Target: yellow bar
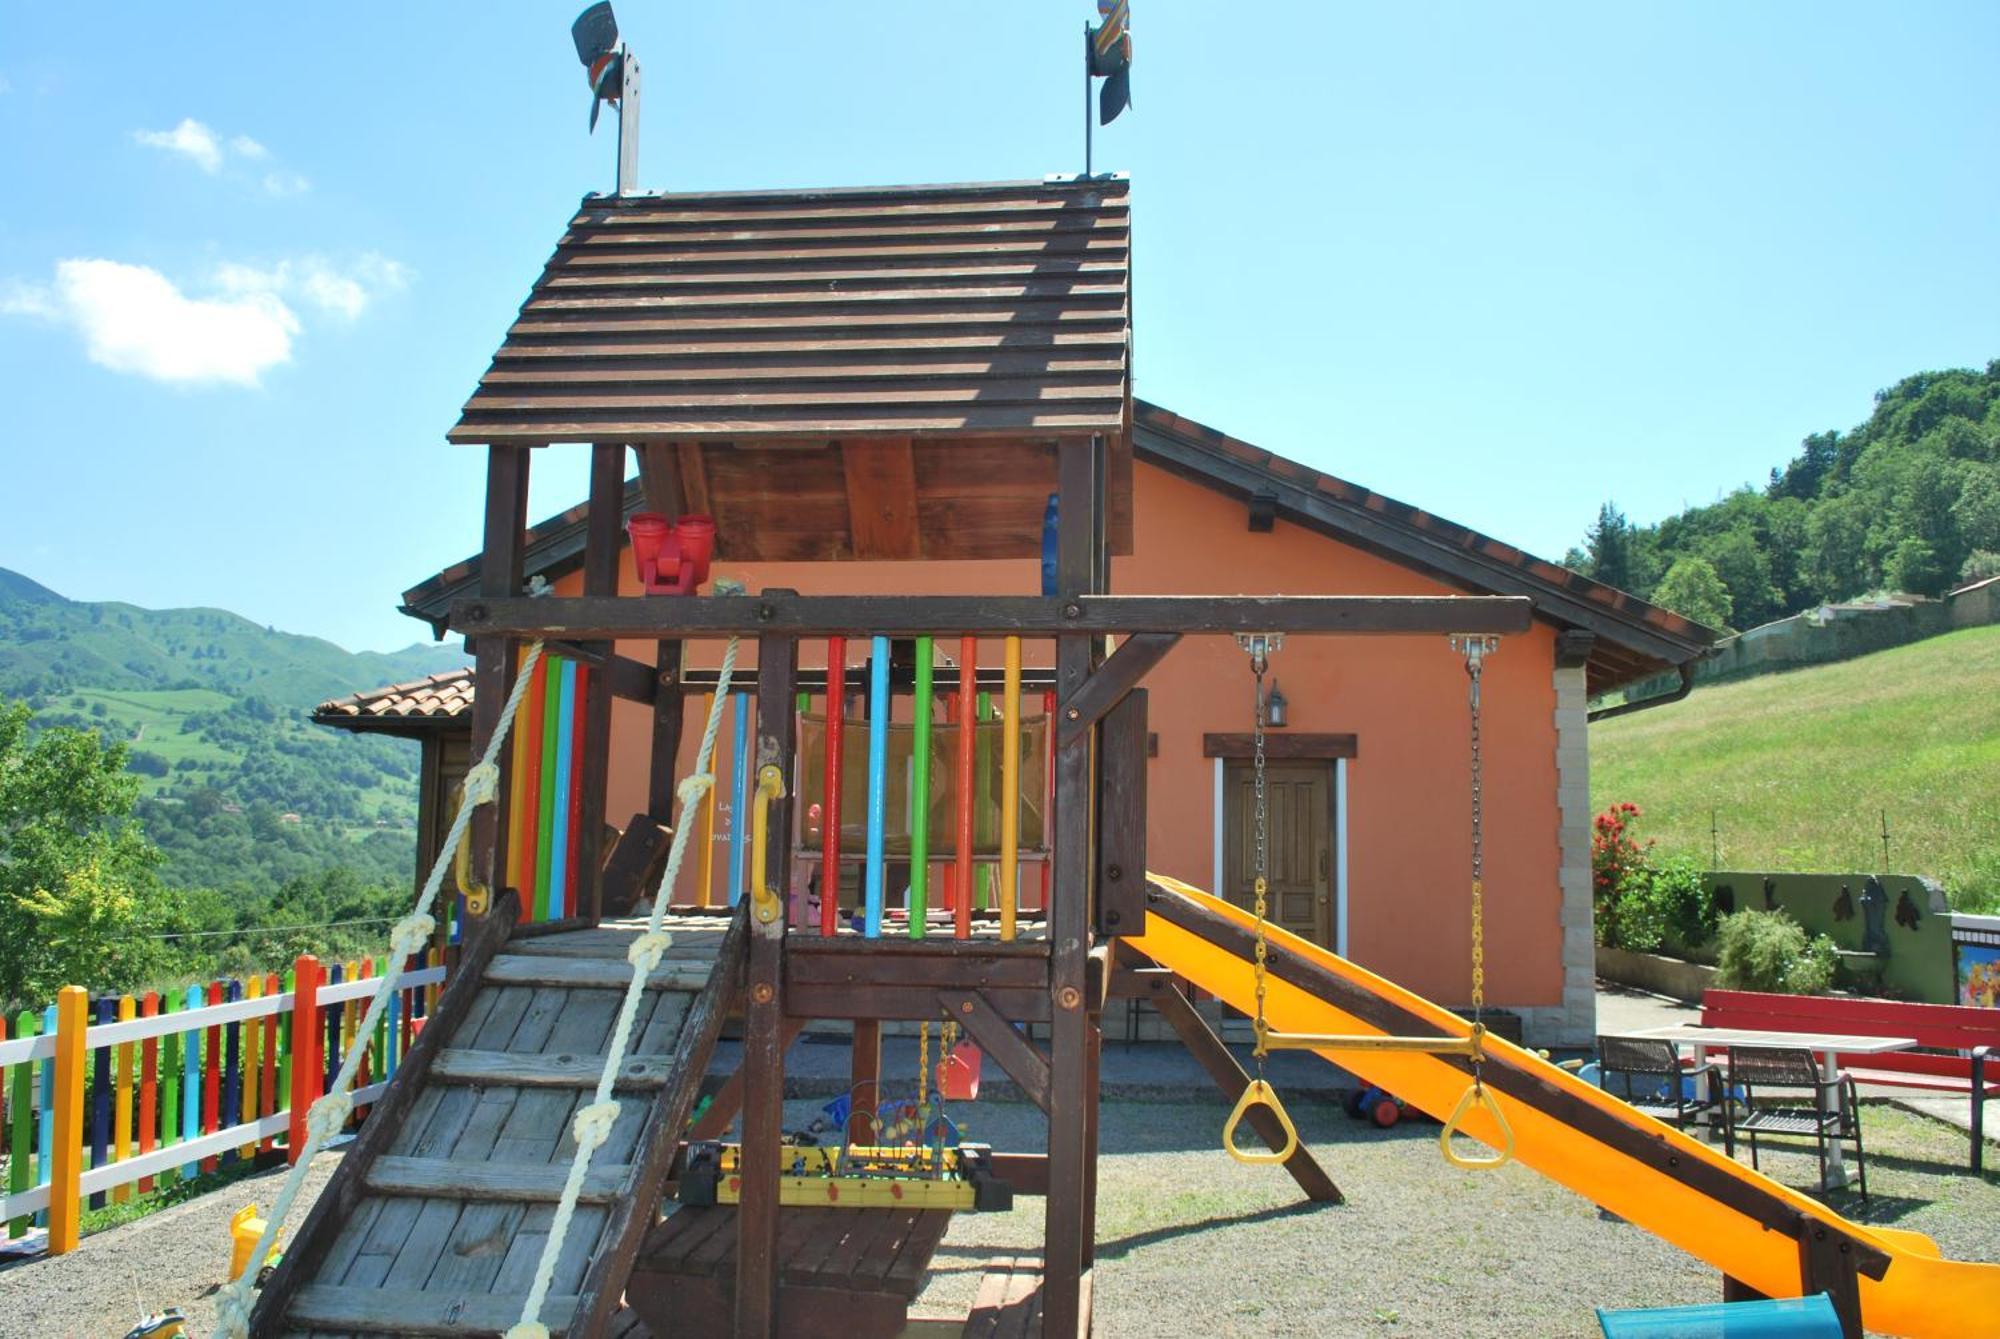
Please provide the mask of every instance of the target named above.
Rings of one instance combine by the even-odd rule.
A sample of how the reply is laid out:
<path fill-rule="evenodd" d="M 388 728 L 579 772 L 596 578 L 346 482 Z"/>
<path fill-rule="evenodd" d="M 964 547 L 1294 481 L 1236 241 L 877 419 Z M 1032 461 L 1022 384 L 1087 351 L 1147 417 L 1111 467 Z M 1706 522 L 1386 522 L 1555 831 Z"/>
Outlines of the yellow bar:
<path fill-rule="evenodd" d="M 783 896 L 768 883 L 769 813 L 771 801 L 784 795 L 783 770 L 776 764 L 766 763 L 758 770 L 753 805 L 753 821 L 751 839 L 751 894 L 755 919 L 760 923 L 768 925 L 779 921 L 783 914 Z"/>
<path fill-rule="evenodd" d="M 522 888 L 521 872 L 522 850 L 520 836 L 524 819 L 525 781 L 522 768 L 515 764 L 519 756 L 516 751 L 508 754 L 508 811 L 507 844 L 504 887 Z M 524 647 L 518 655 L 516 674 L 521 674 L 527 652 Z M 520 737 L 517 733 L 514 738 L 517 742 Z"/>
<path fill-rule="evenodd" d="M 82 987 L 63 987 L 57 1000 L 57 1015 L 50 1194 L 48 1213 L 48 1254 L 59 1255 L 76 1249 L 80 1238 L 80 1225 L 84 1087 L 89 998 Z"/>
<path fill-rule="evenodd" d="M 115 1050 L 114 1123 L 114 1161 L 124 1161 L 132 1156 L 134 1139 L 133 1130 L 133 1087 L 134 1047 L 132 1043 L 122 1043 Z M 137 1014 L 136 1001 L 128 993 L 119 1000 L 117 1013 L 120 1021 L 132 1020 Z M 112 1202 L 125 1203 L 132 1198 L 130 1183 L 113 1188 Z"/>
<path fill-rule="evenodd" d="M 1477 1044 L 1473 1038 L 1387 1036 L 1372 1034 L 1300 1034 L 1271 1032 L 1265 1036 L 1266 1049 L 1298 1049 L 1360 1051 L 1390 1051 L 1462 1056 L 1474 1055 Z"/>
<path fill-rule="evenodd" d="M 707 908 L 712 906 L 712 894 L 716 812 L 717 807 L 716 786 L 712 783 L 704 793 L 702 819 L 702 835 L 699 865 L 700 907 Z M 713 709 L 714 693 L 704 694 L 702 720 L 707 721 Z M 670 898 L 672 890 L 666 890 Z"/>
<path fill-rule="evenodd" d="M 243 1021 L 241 1102 L 240 1121 L 247 1123 L 259 1117 L 260 1071 L 260 1043 L 263 1019 L 255 1018 Z M 245 996 L 249 999 L 261 998 L 264 992 L 263 974 L 253 972 L 245 982 Z M 244 1159 L 254 1158 L 258 1149 L 254 1139 L 239 1147 L 240 1154 Z"/>
<path fill-rule="evenodd" d="M 1021 691 L 1022 650 L 1019 636 L 1005 638 L 1002 720 L 1002 781 L 999 865 L 1001 939 L 1010 941 L 1016 938 L 1020 789 Z"/>

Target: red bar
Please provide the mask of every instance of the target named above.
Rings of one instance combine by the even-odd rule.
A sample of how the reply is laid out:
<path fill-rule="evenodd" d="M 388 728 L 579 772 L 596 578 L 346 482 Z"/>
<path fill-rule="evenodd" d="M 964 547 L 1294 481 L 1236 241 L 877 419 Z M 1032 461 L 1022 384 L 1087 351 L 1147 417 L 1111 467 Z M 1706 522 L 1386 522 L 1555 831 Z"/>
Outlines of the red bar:
<path fill-rule="evenodd" d="M 205 1049 L 202 1106 L 202 1133 L 214 1133 L 219 1127 L 219 1121 L 222 1045 L 222 1025 L 211 1025 L 207 1031 L 207 1043 Z M 224 1003 L 226 990 L 220 981 L 210 983 L 207 989 L 207 1004 L 213 1006 Z M 203 1172 L 213 1172 L 218 1166 L 218 1158 L 213 1155 L 201 1160 L 200 1167 Z"/>
<path fill-rule="evenodd" d="M 304 954 L 295 959 L 292 1019 L 292 1045 L 291 1084 L 288 1132 L 288 1162 L 298 1162 L 307 1140 L 306 1120 L 309 1107 L 319 1096 L 322 1072 L 318 1051 L 317 995 L 319 982 L 319 963 L 313 955 Z"/>
<path fill-rule="evenodd" d="M 532 921 L 535 902 L 539 849 L 540 781 L 543 723 L 549 663 L 549 657 L 543 656 L 536 661 L 530 687 L 515 727 L 516 759 L 522 770 L 523 797 L 521 830 L 518 835 L 521 853 L 520 874 L 520 921 Z"/>
<path fill-rule="evenodd" d="M 581 866 L 584 778 L 584 743 L 586 736 L 585 709 L 590 668 L 579 663 L 576 669 L 572 716 L 572 733 L 571 786 L 568 798 L 568 823 L 567 872 L 564 883 L 564 915 L 578 915 L 585 905 L 581 884 Z"/>
<path fill-rule="evenodd" d="M 959 736 L 957 818 L 955 854 L 957 901 L 954 909 L 956 938 L 969 938 L 973 883 L 974 788 L 976 747 L 976 667 L 978 652 L 978 638 L 961 637 L 957 708 Z"/>
<path fill-rule="evenodd" d="M 841 843 L 841 793 L 844 744 L 845 674 L 846 642 L 844 637 L 829 637 L 827 644 L 826 734 L 823 784 L 821 888 L 821 934 L 829 937 L 838 933 Z"/>
<path fill-rule="evenodd" d="M 157 1087 L 157 1038 L 146 1038 L 141 1045 L 141 1075 L 137 1117 L 138 1135 L 138 1150 L 141 1156 L 155 1147 L 158 1104 Z M 140 1002 L 139 1017 L 146 1018 L 157 1016 L 159 1009 L 159 997 L 156 991 L 146 991 Z M 138 1194 L 150 1193 L 154 1187 L 154 1177 L 142 1177 L 138 1184 Z"/>

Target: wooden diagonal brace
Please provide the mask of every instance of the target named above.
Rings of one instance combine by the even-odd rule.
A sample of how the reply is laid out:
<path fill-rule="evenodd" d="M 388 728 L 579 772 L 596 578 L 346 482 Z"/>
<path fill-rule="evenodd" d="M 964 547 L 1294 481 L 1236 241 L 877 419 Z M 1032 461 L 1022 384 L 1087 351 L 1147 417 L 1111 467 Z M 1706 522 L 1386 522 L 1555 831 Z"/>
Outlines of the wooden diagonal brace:
<path fill-rule="evenodd" d="M 1082 736 L 1118 704 L 1180 641 L 1180 633 L 1138 633 L 1126 639 L 1069 700 L 1059 707 L 1058 743 L 1066 747 Z"/>
<path fill-rule="evenodd" d="M 940 991 L 937 996 L 940 1008 L 945 1016 L 958 1023 L 987 1054 L 992 1056 L 1038 1108 L 1047 1113 L 1050 1107 L 1050 1069 L 1048 1060 L 1010 1024 L 1002 1014 L 980 992 Z"/>

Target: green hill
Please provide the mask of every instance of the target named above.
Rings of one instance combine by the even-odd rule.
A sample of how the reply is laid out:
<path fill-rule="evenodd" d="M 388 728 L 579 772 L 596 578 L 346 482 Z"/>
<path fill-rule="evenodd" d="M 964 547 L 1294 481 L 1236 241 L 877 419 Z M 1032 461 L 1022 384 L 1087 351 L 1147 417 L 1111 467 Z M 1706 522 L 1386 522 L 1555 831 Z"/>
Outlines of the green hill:
<path fill-rule="evenodd" d="M 164 877 L 173 886 L 219 888 L 254 895 L 294 878 L 345 866 L 370 881 L 406 879 L 414 837 L 417 749 L 409 741 L 342 735 L 310 724 L 305 715 L 319 701 L 464 664 L 458 646 L 414 645 L 396 653 L 350 653 L 322 639 L 282 632 L 216 609 L 149 610 L 122 603 L 71 601 L 25 576 L 0 568 L 0 696 L 28 700 L 39 725 L 88 727 L 128 747 L 130 768 L 142 778 L 141 821 L 164 855 Z"/>
<path fill-rule="evenodd" d="M 1711 863 L 1711 811 L 1718 831 L 1720 868 L 1808 871 L 1876 870 L 1883 865 L 1881 834 L 1886 813 L 1890 870 L 1940 877 L 1963 910 L 2000 908 L 2000 626 L 1966 630 L 1840 663 L 1698 689 L 1687 701 L 1599 724 L 1591 729 L 1592 792 L 1595 809 L 1626 800 L 1642 806 L 1642 832 L 1657 838 L 1662 848 Z"/>

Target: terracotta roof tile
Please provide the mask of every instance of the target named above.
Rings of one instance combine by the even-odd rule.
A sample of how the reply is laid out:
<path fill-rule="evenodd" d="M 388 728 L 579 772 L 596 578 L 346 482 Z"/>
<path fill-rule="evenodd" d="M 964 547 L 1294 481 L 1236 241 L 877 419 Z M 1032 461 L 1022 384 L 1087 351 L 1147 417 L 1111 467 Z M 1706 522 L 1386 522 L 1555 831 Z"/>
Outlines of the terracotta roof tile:
<path fill-rule="evenodd" d="M 323 702 L 311 713 L 314 721 L 343 728 L 366 728 L 369 723 L 401 721 L 451 721 L 470 711 L 473 698 L 473 673 L 469 667 Z"/>

